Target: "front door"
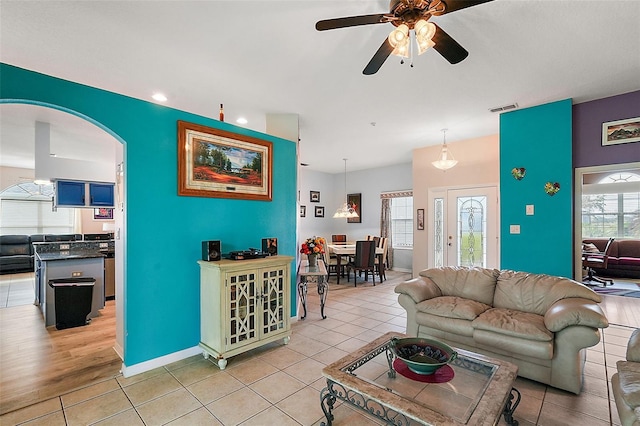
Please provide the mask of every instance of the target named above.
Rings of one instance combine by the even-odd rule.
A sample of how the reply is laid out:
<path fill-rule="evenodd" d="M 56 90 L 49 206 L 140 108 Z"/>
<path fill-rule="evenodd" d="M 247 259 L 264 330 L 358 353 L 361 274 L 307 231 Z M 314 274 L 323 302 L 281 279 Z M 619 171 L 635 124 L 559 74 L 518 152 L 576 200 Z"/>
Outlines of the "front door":
<path fill-rule="evenodd" d="M 433 232 L 429 232 L 429 267 L 454 266 L 499 268 L 498 253 L 498 205 L 497 190 L 495 186 L 485 187 L 458 189 L 442 189 L 430 191 L 429 200 L 430 206 L 428 218 Z"/>

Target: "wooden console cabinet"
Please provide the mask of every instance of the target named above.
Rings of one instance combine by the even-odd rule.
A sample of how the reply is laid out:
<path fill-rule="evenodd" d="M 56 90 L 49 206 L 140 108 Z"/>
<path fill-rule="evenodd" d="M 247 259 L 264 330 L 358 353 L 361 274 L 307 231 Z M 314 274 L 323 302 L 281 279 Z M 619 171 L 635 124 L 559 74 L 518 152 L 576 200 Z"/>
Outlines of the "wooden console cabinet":
<path fill-rule="evenodd" d="M 286 345 L 290 337 L 290 321 L 291 263 L 294 257 L 286 256 L 274 256 L 260 259 L 242 260 L 198 261 L 200 266 L 201 318 L 201 337 L 200 346 L 206 359 L 211 355 L 217 357 L 219 369 L 224 369 L 227 364 L 227 358 L 282 338 Z"/>

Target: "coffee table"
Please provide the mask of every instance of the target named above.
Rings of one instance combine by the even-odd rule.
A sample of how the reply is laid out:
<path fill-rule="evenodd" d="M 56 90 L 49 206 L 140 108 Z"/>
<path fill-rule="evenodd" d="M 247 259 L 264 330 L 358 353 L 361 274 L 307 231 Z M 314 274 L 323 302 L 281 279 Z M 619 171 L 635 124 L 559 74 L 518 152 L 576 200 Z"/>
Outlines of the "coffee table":
<path fill-rule="evenodd" d="M 496 425 L 503 413 L 507 424 L 516 426 L 518 422 L 513 419 L 513 413 L 520 400 L 520 394 L 513 386 L 517 373 L 517 366 L 511 363 L 458 349 L 458 357 L 450 363 L 453 378 L 443 383 L 426 383 L 405 377 L 394 369 L 394 362 L 398 362 L 388 347 L 392 337 L 408 337 L 400 333 L 390 332 L 323 369 L 323 374 L 327 381 L 327 387 L 321 391 L 321 406 L 329 426 L 334 419 L 332 412 L 337 400 L 343 401 L 393 425 Z"/>

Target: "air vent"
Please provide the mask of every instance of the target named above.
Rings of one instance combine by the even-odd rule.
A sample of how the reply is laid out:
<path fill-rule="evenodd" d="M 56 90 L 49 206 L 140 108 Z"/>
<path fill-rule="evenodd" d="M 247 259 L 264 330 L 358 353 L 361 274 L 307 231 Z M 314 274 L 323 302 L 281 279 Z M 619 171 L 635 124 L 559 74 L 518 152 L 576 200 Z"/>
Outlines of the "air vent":
<path fill-rule="evenodd" d="M 511 104 L 494 108 L 490 109 L 490 112 L 494 113 L 498 112 L 502 112 L 518 108 L 518 104 L 516 103 L 512 103 L 514 104 Z"/>

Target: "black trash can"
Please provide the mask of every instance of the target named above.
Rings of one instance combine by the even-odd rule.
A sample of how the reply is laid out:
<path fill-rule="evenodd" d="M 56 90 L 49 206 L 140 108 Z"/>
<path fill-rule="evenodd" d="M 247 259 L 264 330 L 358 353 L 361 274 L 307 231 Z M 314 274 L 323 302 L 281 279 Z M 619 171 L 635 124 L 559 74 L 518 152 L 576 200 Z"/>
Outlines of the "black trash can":
<path fill-rule="evenodd" d="M 54 289 L 55 297 L 55 317 L 56 327 L 58 330 L 86 325 L 88 322 L 87 317 L 92 309 L 92 304 L 93 290 L 95 283 L 95 278 L 91 277 L 83 277 L 79 278 L 65 278 L 48 280 L 48 284 Z"/>

